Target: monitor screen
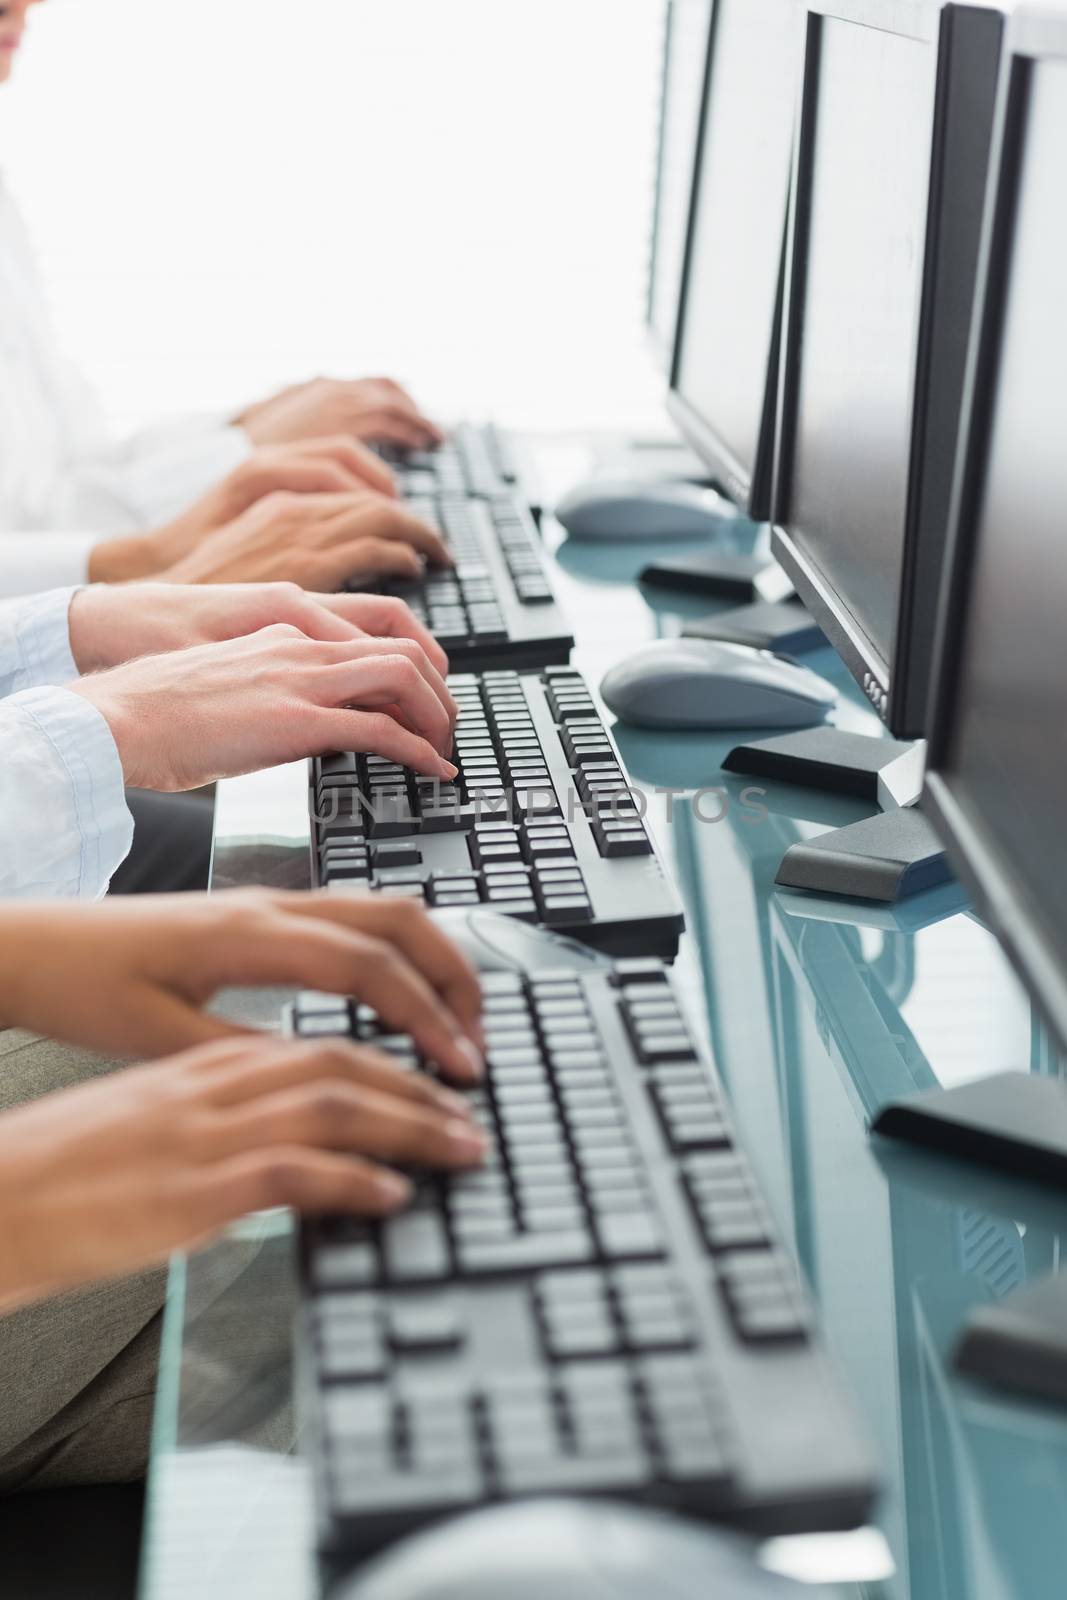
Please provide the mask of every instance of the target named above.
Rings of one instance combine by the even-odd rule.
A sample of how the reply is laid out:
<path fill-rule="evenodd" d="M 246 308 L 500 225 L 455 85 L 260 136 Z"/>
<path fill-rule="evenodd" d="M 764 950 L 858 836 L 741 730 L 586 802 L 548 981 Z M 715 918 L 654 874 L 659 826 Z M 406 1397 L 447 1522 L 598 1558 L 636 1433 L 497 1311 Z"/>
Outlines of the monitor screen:
<path fill-rule="evenodd" d="M 811 154 L 807 249 L 797 320 L 795 403 L 790 478 L 779 490 L 778 510 L 799 554 L 817 574 L 833 605 L 887 672 L 891 661 L 905 539 L 912 417 L 937 72 L 937 44 L 830 17 L 822 20 Z"/>
<path fill-rule="evenodd" d="M 708 429 L 745 478 L 752 479 L 760 433 L 778 288 L 799 66 L 798 9 L 792 0 L 719 0 L 699 177 L 694 196 L 694 214 L 673 387 L 699 426 Z"/>
<path fill-rule="evenodd" d="M 712 0 L 671 0 L 667 13 L 663 89 L 648 306 L 648 320 L 657 345 L 669 360 L 674 341 L 702 95 L 706 68 Z"/>
<path fill-rule="evenodd" d="M 999 859 L 1010 894 L 1020 898 L 1026 917 L 1054 957 L 1061 984 L 1067 967 L 1067 850 L 1064 838 L 1064 797 L 1067 792 L 1065 701 L 1067 694 L 1067 412 L 1063 389 L 1067 360 L 1067 306 L 1063 269 L 1067 254 L 1067 208 L 1063 205 L 1064 161 L 1067 151 L 1067 62 L 1048 60 L 1034 63 L 1019 170 L 1014 233 L 1009 252 L 988 434 L 971 442 L 975 460 L 985 463 L 968 557 L 969 585 L 951 726 L 941 765 L 955 801 L 983 844 Z"/>

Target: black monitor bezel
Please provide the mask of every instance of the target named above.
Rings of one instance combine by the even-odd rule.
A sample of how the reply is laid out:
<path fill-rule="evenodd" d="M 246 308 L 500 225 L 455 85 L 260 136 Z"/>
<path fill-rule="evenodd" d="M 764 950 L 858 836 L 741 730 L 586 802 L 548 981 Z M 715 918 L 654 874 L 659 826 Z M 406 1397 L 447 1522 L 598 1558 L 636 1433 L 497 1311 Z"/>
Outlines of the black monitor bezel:
<path fill-rule="evenodd" d="M 947 225 L 943 198 L 953 190 L 946 182 L 950 97 L 956 90 L 952 69 L 959 25 L 991 30 L 982 48 L 999 52 L 1004 19 L 999 8 L 947 3 L 940 0 L 808 0 L 803 77 L 790 212 L 773 495 L 773 552 L 873 706 L 897 738 L 919 738 L 926 732 L 934 627 L 927 599 L 939 595 L 945 555 L 945 528 L 930 526 L 923 450 L 935 423 L 940 430 L 939 445 L 956 436 L 959 416 L 935 373 L 934 354 L 947 322 L 960 319 L 960 281 L 971 282 L 974 250 Z M 893 622 L 892 661 L 887 660 L 838 598 L 828 578 L 802 551 L 789 529 L 789 494 L 795 433 L 810 207 L 822 23 L 827 19 L 844 20 L 935 45 L 937 56 L 920 305 L 915 334 L 906 509 L 900 586 Z M 974 167 L 977 180 L 984 190 L 985 172 Z M 969 267 L 961 251 L 972 250 Z"/>
<path fill-rule="evenodd" d="M 952 740 L 968 608 L 970 602 L 996 386 L 1002 350 L 1003 325 L 1019 195 L 1019 184 L 1034 63 L 1044 60 L 1067 62 L 1067 16 L 1035 7 L 1022 9 L 1009 20 L 978 288 L 975 306 L 967 385 L 939 625 L 923 805 L 944 838 L 953 864 L 981 915 L 989 923 L 1062 1048 L 1067 1049 L 1067 977 L 1037 915 L 996 848 L 961 803 L 945 765 Z"/>
<path fill-rule="evenodd" d="M 715 50 L 721 11 L 719 0 L 713 2 L 706 61 L 674 343 L 671 359 L 667 409 L 686 441 L 703 462 L 712 482 L 736 505 L 755 521 L 764 522 L 770 519 L 774 456 L 773 436 L 777 405 L 778 377 L 777 362 L 780 339 L 784 275 L 786 206 L 783 216 L 782 247 L 775 309 L 770 330 L 763 410 L 752 470 L 745 467 L 707 418 L 700 414 L 680 392 L 679 379 L 696 231 L 697 199 L 700 189 L 706 143 Z"/>
<path fill-rule="evenodd" d="M 678 0 L 665 0 L 660 86 L 658 130 L 650 245 L 647 273 L 644 320 L 647 340 L 655 358 L 668 375 L 673 371 L 684 274 L 679 279 L 672 326 L 668 334 L 656 326 L 656 294 L 662 242 L 663 202 L 666 149 L 665 145 L 672 50 Z M 709 49 L 717 0 L 708 0 L 708 39 L 705 49 Z M 701 109 L 698 115 L 698 131 L 703 117 L 703 101 L 707 80 L 707 55 L 705 55 L 701 84 Z M 689 216 L 687 212 L 686 237 L 688 241 Z M 691 207 L 693 191 L 691 187 L 689 203 Z"/>
<path fill-rule="evenodd" d="M 655 320 L 657 276 L 660 253 L 660 231 L 662 224 L 665 142 L 670 63 L 676 0 L 665 0 L 663 23 L 663 39 L 660 78 L 659 122 L 653 200 L 650 247 L 647 272 L 645 324 L 649 339 L 657 355 L 666 363 L 672 358 L 672 351 L 664 342 Z"/>

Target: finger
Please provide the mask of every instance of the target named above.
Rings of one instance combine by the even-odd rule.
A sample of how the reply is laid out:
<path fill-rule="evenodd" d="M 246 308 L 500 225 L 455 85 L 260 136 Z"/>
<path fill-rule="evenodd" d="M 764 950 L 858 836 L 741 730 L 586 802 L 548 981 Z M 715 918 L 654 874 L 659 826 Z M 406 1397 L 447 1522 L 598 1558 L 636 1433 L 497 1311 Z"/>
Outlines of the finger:
<path fill-rule="evenodd" d="M 252 1101 L 223 1115 L 209 1137 L 219 1158 L 279 1143 L 349 1152 L 402 1165 L 436 1169 L 470 1167 L 482 1161 L 488 1150 L 488 1137 L 468 1119 L 450 1116 L 441 1110 L 338 1079 L 321 1081 Z"/>
<path fill-rule="evenodd" d="M 389 1215 L 408 1202 L 413 1192 L 410 1180 L 361 1158 L 302 1148 L 287 1142 L 232 1157 L 199 1170 L 182 1187 L 179 1198 L 191 1238 L 211 1232 L 250 1212 L 286 1205 L 306 1214 L 337 1212 L 371 1216 Z"/>
<path fill-rule="evenodd" d="M 235 1106 L 266 1093 L 277 1093 L 326 1078 L 343 1080 L 437 1109 L 451 1116 L 473 1117 L 470 1102 L 425 1073 L 400 1069 L 387 1053 L 341 1037 L 311 1042 L 264 1039 L 251 1049 L 246 1042 L 214 1046 L 211 1065 L 204 1070 L 210 1079 L 210 1103 L 219 1107 Z M 292 940 L 292 924 L 275 920 L 271 930 L 275 941 Z M 288 898 L 295 900 L 311 897 L 295 894 Z"/>
<path fill-rule="evenodd" d="M 302 494 L 346 494 L 363 487 L 362 479 L 340 463 L 329 459 L 298 458 L 272 464 L 263 470 L 260 497 L 272 492 L 286 492 Z"/>
<path fill-rule="evenodd" d="M 312 597 L 321 605 L 371 636 L 389 638 L 407 638 L 418 644 L 443 678 L 449 670 L 448 657 L 431 633 L 417 618 L 406 603 L 396 598 L 349 594 L 345 595 L 316 595 Z"/>
<path fill-rule="evenodd" d="M 381 501 L 365 502 L 340 515 L 326 533 L 326 537 L 347 538 L 357 531 L 364 536 L 407 543 L 436 565 L 453 565 L 452 557 L 440 534 L 421 518 L 402 506 Z"/>
<path fill-rule="evenodd" d="M 420 1051 L 461 1081 L 470 1082 L 480 1075 L 482 1061 L 472 1046 L 465 1023 L 398 944 L 360 928 L 353 919 L 321 917 L 304 921 L 296 938 L 292 920 L 280 911 L 258 914 L 242 926 L 240 940 L 228 938 L 213 973 L 214 991 L 239 985 L 309 987 L 333 994 L 356 996 L 373 1007 L 390 1028 L 411 1035 Z M 191 1044 L 222 1036 L 205 1030 Z M 203 1022 L 218 1024 L 219 1019 L 194 1013 Z"/>
<path fill-rule="evenodd" d="M 436 446 L 444 442 L 445 435 L 435 423 L 423 413 L 412 395 L 401 385 L 394 380 L 388 378 L 380 380 L 389 391 L 391 396 L 420 428 L 424 430 Z"/>
<path fill-rule="evenodd" d="M 329 993 L 355 996 L 371 1006 L 389 1028 L 411 1036 L 420 1052 L 455 1080 L 469 1084 L 480 1078 L 484 1066 L 466 1025 L 398 944 L 355 927 L 343 925 L 340 919 L 325 917 L 306 920 L 300 935 L 314 952 L 308 966 L 318 962 L 318 974 L 310 980 Z M 294 941 L 292 921 L 279 915 L 277 941 Z"/>
<path fill-rule="evenodd" d="M 439 754 L 432 745 L 383 712 L 320 708 L 308 720 L 307 755 L 319 755 L 341 751 L 352 751 L 378 754 L 421 775 L 451 781 L 458 775 L 458 768 Z"/>
<path fill-rule="evenodd" d="M 458 714 L 458 708 L 449 690 L 445 679 L 420 646 L 411 640 L 403 639 L 390 640 L 359 636 L 358 643 L 350 638 L 341 642 L 348 647 L 331 654 L 338 663 L 345 664 L 374 657 L 386 658 L 400 656 L 409 661 L 417 669 L 436 696 L 449 723 L 450 729 L 454 729 Z"/>
<path fill-rule="evenodd" d="M 409 413 L 399 406 L 385 405 L 359 414 L 353 426 L 358 437 L 418 451 L 438 442 L 437 432 L 413 419 Z"/>
<path fill-rule="evenodd" d="M 389 714 L 413 733 L 428 741 L 442 756 L 450 754 L 452 743 L 452 723 L 440 699 L 418 668 L 405 654 L 365 657 L 316 669 L 316 696 L 321 704 L 379 709 L 390 707 Z M 434 671 L 426 662 L 427 671 Z"/>
<path fill-rule="evenodd" d="M 390 467 L 373 452 L 357 440 L 343 436 L 301 441 L 300 453 L 312 457 L 322 456 L 334 461 L 346 470 L 355 481 L 362 483 L 391 499 L 397 498 L 398 490 L 395 476 Z"/>
<path fill-rule="evenodd" d="M 411 546 L 375 538 L 360 538 L 318 553 L 315 558 L 313 569 L 318 576 L 317 583 L 338 588 L 341 584 L 373 581 L 385 576 L 415 581 L 422 576 L 424 568 L 421 559 Z"/>
<path fill-rule="evenodd" d="M 278 618 L 297 626 L 307 638 L 324 643 L 338 643 L 351 645 L 354 641 L 363 641 L 367 637 L 356 623 L 346 620 L 342 614 L 322 604 L 319 596 L 301 592 L 299 598 L 286 603 L 283 608 L 285 615 Z"/>
<path fill-rule="evenodd" d="M 288 915 L 331 922 L 384 939 L 397 948 L 443 1000 L 450 1013 L 458 1019 L 473 1039 L 481 1044 L 482 993 L 477 973 L 460 949 L 422 909 L 409 901 L 370 896 L 356 898 L 323 893 L 286 896 L 280 907 Z"/>

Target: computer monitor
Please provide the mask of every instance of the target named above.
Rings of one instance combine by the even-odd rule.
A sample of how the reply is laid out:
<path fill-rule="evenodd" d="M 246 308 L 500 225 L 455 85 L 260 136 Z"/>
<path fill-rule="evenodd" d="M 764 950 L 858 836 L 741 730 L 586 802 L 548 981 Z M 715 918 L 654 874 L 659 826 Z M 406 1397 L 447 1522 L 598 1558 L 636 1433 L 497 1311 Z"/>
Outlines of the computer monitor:
<path fill-rule="evenodd" d="M 1067 456 L 1063 388 L 1067 362 L 1067 297 L 1064 286 L 1067 232 L 1063 177 L 1067 166 L 1067 15 L 1023 12 L 1013 22 L 970 368 L 937 667 L 924 799 L 981 914 L 992 923 L 1063 1048 L 1067 1048 L 1067 843 L 1063 826 L 1067 771 L 1064 735 L 1067 724 L 1067 567 L 1064 520 L 1067 503 Z"/>
<path fill-rule="evenodd" d="M 674 342 L 702 94 L 705 80 L 708 42 L 713 0 L 668 0 L 665 10 L 661 97 L 646 318 L 653 345 L 665 371 L 669 366 Z"/>
<path fill-rule="evenodd" d="M 997 10 L 923 0 L 808 0 L 803 84 L 786 263 L 783 344 L 773 503 L 774 553 L 892 734 L 907 740 L 925 733 L 927 700 L 996 93 L 1003 20 Z"/>
<path fill-rule="evenodd" d="M 668 407 L 685 437 L 706 465 L 711 479 L 756 520 L 765 520 L 769 507 L 781 262 L 799 67 L 798 8 L 794 0 L 717 0 L 714 12 Z"/>

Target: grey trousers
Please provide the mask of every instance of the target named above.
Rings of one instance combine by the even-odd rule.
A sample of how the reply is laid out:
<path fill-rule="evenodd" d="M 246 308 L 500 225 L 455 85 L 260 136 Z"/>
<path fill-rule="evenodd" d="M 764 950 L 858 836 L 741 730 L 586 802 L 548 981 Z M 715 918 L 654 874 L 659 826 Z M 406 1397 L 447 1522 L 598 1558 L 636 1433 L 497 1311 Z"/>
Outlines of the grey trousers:
<path fill-rule="evenodd" d="M 95 1483 L 128 1482 L 143 1477 L 147 1461 L 166 1278 L 165 1269 L 156 1269 L 129 1279 L 54 1298 L 0 1317 L 0 1492 Z M 15 1030 L 0 1031 L 0 1111 L 112 1070 L 114 1062 Z"/>

